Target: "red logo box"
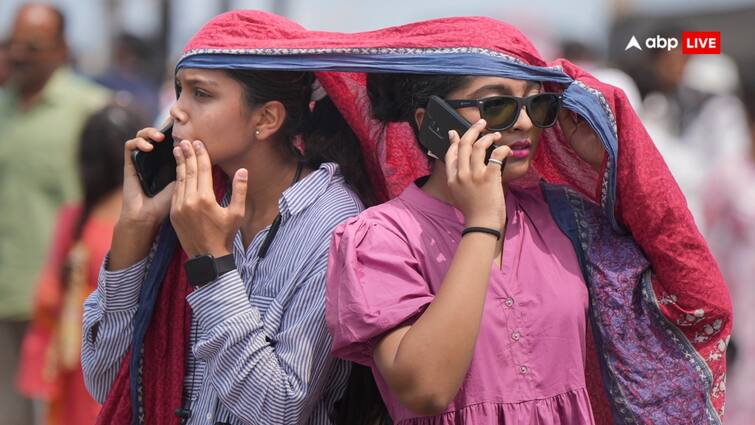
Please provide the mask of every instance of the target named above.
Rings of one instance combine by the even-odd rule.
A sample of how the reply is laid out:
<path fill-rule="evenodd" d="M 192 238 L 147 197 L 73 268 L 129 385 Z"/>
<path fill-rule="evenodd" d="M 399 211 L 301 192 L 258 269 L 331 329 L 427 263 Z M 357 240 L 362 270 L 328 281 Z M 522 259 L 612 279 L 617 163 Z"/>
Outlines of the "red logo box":
<path fill-rule="evenodd" d="M 682 54 L 721 54 L 721 39 L 720 32 L 682 32 Z"/>

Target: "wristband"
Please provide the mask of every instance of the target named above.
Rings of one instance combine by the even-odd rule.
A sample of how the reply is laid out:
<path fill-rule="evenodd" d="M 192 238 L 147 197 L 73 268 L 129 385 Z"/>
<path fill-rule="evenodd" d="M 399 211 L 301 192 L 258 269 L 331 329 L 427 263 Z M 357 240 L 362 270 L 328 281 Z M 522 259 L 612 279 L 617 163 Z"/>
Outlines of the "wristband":
<path fill-rule="evenodd" d="M 501 240 L 501 232 L 497 230 L 492 228 L 482 227 L 467 227 L 461 232 L 462 237 L 469 233 L 484 233 L 489 234 L 495 236 L 497 240 Z"/>

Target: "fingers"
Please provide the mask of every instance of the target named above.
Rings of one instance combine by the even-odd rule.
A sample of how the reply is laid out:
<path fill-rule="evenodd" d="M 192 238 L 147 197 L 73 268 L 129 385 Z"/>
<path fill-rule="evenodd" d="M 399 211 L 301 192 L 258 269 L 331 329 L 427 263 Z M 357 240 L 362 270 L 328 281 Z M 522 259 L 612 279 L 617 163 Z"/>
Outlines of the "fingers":
<path fill-rule="evenodd" d="M 176 160 L 176 186 L 174 191 L 172 205 L 176 207 L 182 204 L 185 197 L 186 175 L 186 170 L 185 159 L 182 148 L 179 145 L 173 148 L 173 153 Z"/>
<path fill-rule="evenodd" d="M 559 111 L 559 124 L 561 127 L 562 131 L 567 137 L 571 137 L 577 130 L 579 125 L 582 121 L 578 114 L 564 108 Z"/>
<path fill-rule="evenodd" d="M 128 140 L 125 144 L 125 148 L 126 152 L 130 157 L 131 152 L 137 150 L 148 152 L 154 149 L 154 146 L 148 141 L 143 138 L 136 138 Z"/>
<path fill-rule="evenodd" d="M 458 151 L 460 138 L 457 132 L 452 129 L 449 133 L 449 137 L 450 145 L 446 153 L 444 162 L 446 169 L 447 178 L 449 183 L 456 182 L 458 171 Z"/>
<path fill-rule="evenodd" d="M 446 154 L 445 162 L 448 184 L 483 180 L 487 177 L 488 167 L 485 163 L 487 151 L 494 144 L 502 138 L 501 132 L 488 133 L 478 139 L 474 139 L 484 127 L 484 121 L 481 120 L 468 130 L 463 137 L 459 138 L 458 133 L 452 130 L 448 133 L 451 144 Z M 504 158 L 512 152 L 509 147 L 499 147 L 494 150 L 500 158 Z M 495 167 L 501 167 L 494 163 Z"/>
<path fill-rule="evenodd" d="M 127 141 L 124 145 L 124 169 L 127 176 L 132 175 L 136 175 L 136 171 L 134 167 L 132 155 L 137 151 L 149 152 L 153 150 L 154 146 L 143 138 L 136 138 Z"/>
<path fill-rule="evenodd" d="M 469 175 L 471 167 L 471 157 L 472 147 L 479 137 L 480 133 L 484 130 L 486 124 L 485 120 L 481 119 L 474 124 L 461 138 L 459 143 L 458 164 L 458 175 L 463 178 Z"/>
<path fill-rule="evenodd" d="M 503 164 L 500 164 L 494 161 L 489 161 L 485 168 L 484 172 L 489 176 L 497 175 L 500 179 L 502 169 L 505 166 L 506 160 L 512 153 L 511 147 L 504 145 L 494 149 L 490 157 L 493 160 L 499 161 Z"/>
<path fill-rule="evenodd" d="M 182 140 L 179 145 L 181 148 L 184 159 L 185 169 L 185 177 L 184 198 L 193 198 L 197 192 L 197 160 L 193 145 L 187 140 Z"/>
<path fill-rule="evenodd" d="M 239 220 L 243 219 L 245 212 L 246 195 L 247 191 L 248 171 L 242 167 L 235 174 L 233 179 L 231 199 L 228 208 L 229 212 L 235 219 Z"/>
<path fill-rule="evenodd" d="M 207 195 L 207 193 L 214 196 L 212 178 L 212 164 L 208 153 L 203 143 L 197 140 L 193 144 L 196 157 L 197 171 L 197 189 L 198 193 Z"/>
<path fill-rule="evenodd" d="M 192 143 L 187 140 L 182 140 L 174 149 L 173 153 L 176 159 L 177 167 L 176 169 L 177 183 L 174 199 L 180 203 L 198 196 L 199 195 L 205 195 L 209 198 L 214 200 L 214 195 L 212 179 L 212 167 L 209 155 L 204 145 L 201 141 L 197 140 Z"/>
<path fill-rule="evenodd" d="M 502 138 L 501 134 L 498 132 L 486 134 L 475 142 L 472 149 L 471 166 L 472 173 L 480 175 L 485 173 L 485 157 L 489 147 Z"/>
<path fill-rule="evenodd" d="M 136 171 L 133 165 L 132 156 L 135 151 L 150 152 L 155 148 L 149 140 L 151 139 L 159 142 L 163 140 L 164 136 L 161 132 L 154 128 L 148 127 L 137 132 L 136 137 L 127 141 L 124 146 L 124 169 L 127 176 L 132 175 L 136 175 Z"/>
<path fill-rule="evenodd" d="M 151 127 L 147 127 L 137 132 L 136 138 L 141 138 L 147 140 L 153 140 L 156 142 L 161 142 L 165 139 L 165 135 L 161 133 L 158 129 Z"/>

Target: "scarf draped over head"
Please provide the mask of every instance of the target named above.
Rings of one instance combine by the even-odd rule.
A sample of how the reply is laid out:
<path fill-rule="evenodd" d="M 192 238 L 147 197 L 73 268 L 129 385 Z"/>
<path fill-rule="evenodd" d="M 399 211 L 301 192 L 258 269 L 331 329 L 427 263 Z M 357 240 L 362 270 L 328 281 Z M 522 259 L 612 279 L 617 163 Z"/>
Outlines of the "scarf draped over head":
<path fill-rule="evenodd" d="M 598 172 L 577 156 L 558 126 L 543 130 L 542 142 L 528 174 L 516 184 L 542 184 L 554 218 L 573 243 L 589 288 L 591 330 L 588 334 L 588 386 L 597 423 L 661 423 L 671 421 L 720 424 L 724 406 L 725 352 L 731 329 L 731 302 L 720 271 L 695 225 L 681 191 L 623 92 L 598 80 L 564 59 L 546 63 L 522 33 L 503 22 L 483 17 L 445 18 L 354 34 L 309 31 L 282 17 L 258 11 L 234 11 L 217 16 L 205 25 L 188 44 L 175 69 L 188 68 L 312 71 L 360 140 L 370 180 L 382 200 L 398 195 L 409 183 L 428 172 L 427 157 L 419 149 L 409 123 L 383 123 L 371 118 L 365 72 L 484 75 L 543 82 L 548 89 L 563 89 L 563 106 L 579 115 L 596 132 L 607 154 Z M 166 408 L 150 401 L 145 392 L 157 380 L 154 363 L 162 357 L 151 346 L 150 338 L 167 333 L 173 341 L 186 340 L 188 326 L 171 328 L 161 300 L 169 295 L 161 293 L 142 298 L 139 312 L 155 310 L 154 318 L 145 312 L 136 318 L 147 334 L 136 332 L 131 354 L 140 352 L 139 361 L 127 358 L 110 394 L 130 388 L 130 399 L 120 402 L 110 397 L 104 411 L 113 403 L 126 404 L 136 414 L 171 419 L 157 412 Z M 152 269 L 147 279 L 185 282 L 176 252 L 174 236 L 166 223 L 151 270 L 162 256 L 167 256 L 167 278 Z M 163 385 L 163 393 L 180 395 L 181 374 Z M 174 313 L 188 323 L 188 313 L 181 313 L 185 301 L 171 292 Z M 183 350 L 176 350 L 173 363 L 183 362 Z M 171 374 L 183 373 L 183 364 Z"/>

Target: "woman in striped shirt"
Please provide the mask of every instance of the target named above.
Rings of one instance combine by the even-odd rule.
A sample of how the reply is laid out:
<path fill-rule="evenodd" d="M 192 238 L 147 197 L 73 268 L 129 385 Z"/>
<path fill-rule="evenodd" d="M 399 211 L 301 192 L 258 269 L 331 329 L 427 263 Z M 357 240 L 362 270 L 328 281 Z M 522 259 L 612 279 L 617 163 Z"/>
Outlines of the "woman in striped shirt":
<path fill-rule="evenodd" d="M 231 46 L 238 31 L 298 29 L 297 25 L 279 17 L 265 14 L 256 27 L 245 21 L 250 12 L 229 12 L 210 21 L 191 41 L 176 70 L 177 101 L 171 109 L 177 180 L 152 198 L 144 196 L 131 158 L 133 151 L 152 152 L 153 143 L 170 143 L 157 129 L 145 128 L 125 144 L 124 206 L 114 231 L 112 248 L 100 272 L 98 287 L 85 302 L 82 360 L 86 383 L 93 396 L 104 405 L 98 424 L 174 423 L 177 416 L 187 424 L 331 424 L 335 402 L 342 396 L 349 369 L 348 364 L 329 356 L 330 340 L 324 320 L 324 293 L 328 246 L 333 228 L 371 203 L 369 183 L 360 178 L 363 165 L 357 139 L 311 72 L 258 71 L 244 64 L 246 54 L 226 55 L 220 50 L 210 51 L 196 47 L 221 40 Z"/>

